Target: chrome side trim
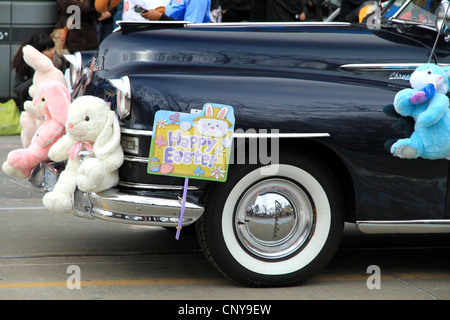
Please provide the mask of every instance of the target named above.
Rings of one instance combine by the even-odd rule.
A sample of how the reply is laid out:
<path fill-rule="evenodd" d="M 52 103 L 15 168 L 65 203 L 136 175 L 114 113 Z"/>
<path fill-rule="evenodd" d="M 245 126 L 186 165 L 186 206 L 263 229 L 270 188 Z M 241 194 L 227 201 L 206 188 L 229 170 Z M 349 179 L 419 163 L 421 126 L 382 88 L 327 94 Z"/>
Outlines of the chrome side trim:
<path fill-rule="evenodd" d="M 425 64 L 422 62 L 420 63 L 388 63 L 382 64 L 378 63 L 356 64 L 346 64 L 341 66 L 342 69 L 357 70 L 387 70 L 385 71 L 394 70 L 415 70 L 418 66 Z"/>
<path fill-rule="evenodd" d="M 147 130 L 140 130 L 124 128 L 121 128 L 121 133 L 124 134 L 132 135 L 137 136 L 151 136 L 153 135 L 153 131 Z"/>
<path fill-rule="evenodd" d="M 119 30 L 128 27 L 151 26 L 176 26 L 188 28 L 199 28 L 204 27 L 208 28 L 215 27 L 223 28 L 236 27 L 255 27 L 278 26 L 288 27 L 295 26 L 303 26 L 307 27 L 316 26 L 348 26 L 351 24 L 347 22 L 320 22 L 322 21 L 314 22 L 270 22 L 248 22 L 226 23 L 227 24 L 219 23 L 194 23 L 187 21 L 138 21 L 140 22 L 132 21 L 118 21 Z"/>
<path fill-rule="evenodd" d="M 379 71 L 384 71 L 407 70 L 414 70 L 418 67 L 424 64 L 424 62 L 420 62 L 416 63 L 387 63 L 383 64 L 379 63 L 355 64 L 346 64 L 341 66 L 342 69 L 354 70 Z M 438 64 L 441 66 L 449 66 L 449 64 Z"/>
<path fill-rule="evenodd" d="M 242 22 L 220 23 L 187 23 L 186 26 L 188 28 L 196 28 L 207 27 L 205 28 L 217 27 L 221 28 L 226 27 L 226 28 L 233 27 L 268 27 L 272 26 L 277 27 L 313 27 L 328 26 L 332 27 L 341 26 L 348 26 L 351 24 L 347 22 L 333 22 L 323 21 L 311 22 L 302 22 L 297 22 Z"/>
<path fill-rule="evenodd" d="M 184 188 L 183 186 L 179 185 L 170 185 L 150 184 L 135 183 L 131 182 L 119 181 L 118 184 L 119 186 L 133 188 L 137 189 L 154 190 L 183 190 Z M 198 190 L 198 186 L 188 186 L 188 191 L 194 191 Z"/>
<path fill-rule="evenodd" d="M 177 227 L 178 223 L 178 218 L 181 208 L 180 200 L 152 197 L 140 196 L 127 194 L 114 188 L 97 193 L 85 193 L 77 189 L 74 196 L 73 215 L 85 218 L 96 218 L 112 222 L 140 225 L 171 227 Z M 198 220 L 203 213 L 204 207 L 198 204 L 186 202 L 182 226 L 186 226 L 191 224 Z"/>
<path fill-rule="evenodd" d="M 356 225 L 359 231 L 368 234 L 382 234 L 421 233 L 450 233 L 450 219 L 448 220 L 404 220 L 382 221 L 357 221 Z"/>
<path fill-rule="evenodd" d="M 233 135 L 234 138 L 278 138 L 276 139 L 283 138 L 307 138 L 326 137 L 330 137 L 330 134 L 326 133 L 268 133 L 270 132 L 265 133 L 261 133 L 235 132 Z"/>
<path fill-rule="evenodd" d="M 140 157 L 134 156 L 125 155 L 124 157 L 124 161 L 134 162 L 143 163 L 147 164 L 149 159 L 144 157 Z"/>
<path fill-rule="evenodd" d="M 238 138 L 307 138 L 326 137 L 330 137 L 330 133 L 288 133 L 266 132 L 240 132 L 238 129 L 233 135 L 233 137 Z M 139 136 L 152 136 L 154 131 L 146 130 L 137 130 L 133 129 L 121 128 L 121 133 L 130 135 Z"/>

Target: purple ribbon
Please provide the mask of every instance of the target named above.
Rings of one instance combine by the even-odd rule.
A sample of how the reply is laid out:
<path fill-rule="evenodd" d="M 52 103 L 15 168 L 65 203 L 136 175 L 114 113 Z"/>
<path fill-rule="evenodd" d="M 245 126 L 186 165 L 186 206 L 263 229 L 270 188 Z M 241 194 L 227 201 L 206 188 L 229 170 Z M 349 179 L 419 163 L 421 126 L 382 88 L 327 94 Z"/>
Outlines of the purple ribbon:
<path fill-rule="evenodd" d="M 180 212 L 178 218 L 178 223 L 176 235 L 176 240 L 179 240 L 180 234 L 182 227 L 182 223 L 184 215 L 187 193 L 189 178 L 185 178 L 184 188 L 183 193 L 183 197 L 182 199 Z"/>

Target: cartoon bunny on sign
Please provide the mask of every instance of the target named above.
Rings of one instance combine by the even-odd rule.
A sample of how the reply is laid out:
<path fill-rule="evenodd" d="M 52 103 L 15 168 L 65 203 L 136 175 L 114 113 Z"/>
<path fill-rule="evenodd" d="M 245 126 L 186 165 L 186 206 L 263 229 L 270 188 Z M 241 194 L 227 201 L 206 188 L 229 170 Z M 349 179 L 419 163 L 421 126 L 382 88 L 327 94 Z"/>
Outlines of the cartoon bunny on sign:
<path fill-rule="evenodd" d="M 231 152 L 235 120 L 233 107 L 227 105 L 211 103 L 206 103 L 201 111 L 193 110 L 189 113 L 185 113 L 162 110 L 157 111 L 155 115 L 154 129 L 149 156 L 148 170 L 149 174 L 169 175 L 179 177 L 210 180 L 215 181 L 225 181 Z"/>
<path fill-rule="evenodd" d="M 199 117 L 194 120 L 197 130 L 201 135 L 209 137 L 218 137 L 216 138 L 224 137 L 222 142 L 223 146 L 227 147 L 231 146 L 231 139 L 225 137 L 227 135 L 228 131 L 233 125 L 230 121 L 226 120 L 227 115 L 229 111 L 228 105 L 221 108 L 215 108 L 210 104 L 205 104 L 205 113 L 203 117 Z"/>

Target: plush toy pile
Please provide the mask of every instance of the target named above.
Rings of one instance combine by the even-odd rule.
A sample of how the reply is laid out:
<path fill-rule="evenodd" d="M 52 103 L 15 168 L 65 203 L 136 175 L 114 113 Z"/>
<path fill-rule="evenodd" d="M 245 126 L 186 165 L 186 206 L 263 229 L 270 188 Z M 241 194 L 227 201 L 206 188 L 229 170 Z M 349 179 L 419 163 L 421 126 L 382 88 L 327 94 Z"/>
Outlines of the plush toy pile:
<path fill-rule="evenodd" d="M 394 105 L 395 109 L 400 115 L 414 118 L 415 122 L 414 132 L 412 133 L 411 137 L 398 140 L 391 148 L 392 154 L 401 158 L 406 158 L 410 159 L 419 157 L 427 159 L 450 159 L 450 120 L 449 99 L 446 95 L 449 89 L 449 78 L 447 74 L 450 69 L 441 67 L 434 64 L 424 64 L 416 69 L 411 76 L 410 81 L 412 89 L 402 89 L 396 96 L 394 100 Z"/>
<path fill-rule="evenodd" d="M 52 61 L 46 56 L 30 45 L 26 45 L 22 50 L 24 59 L 27 64 L 35 70 L 33 78 L 33 83 L 29 89 L 29 95 L 34 98 L 36 92 L 41 84 L 50 81 L 58 81 L 67 87 L 67 82 L 62 72 L 54 66 Z M 21 136 L 23 148 L 26 148 L 30 145 L 32 138 L 36 132 L 38 127 L 42 124 L 44 113 L 40 110 L 36 109 L 35 104 L 31 101 L 26 101 L 24 104 L 24 112 L 22 112 L 20 122 L 22 129 Z"/>
<path fill-rule="evenodd" d="M 68 108 L 70 103 L 70 97 L 67 87 L 58 81 L 48 81 L 41 84 L 36 92 L 32 104 L 36 111 L 44 115 L 44 121 L 39 127 L 35 133 L 28 147 L 11 151 L 7 156 L 7 160 L 3 163 L 2 168 L 5 173 L 11 176 L 15 176 L 24 178 L 29 177 L 32 169 L 41 162 L 48 160 L 48 152 L 50 148 L 64 133 L 64 127 L 67 117 Z"/>
<path fill-rule="evenodd" d="M 106 102 L 99 98 L 91 96 L 83 96 L 78 98 L 70 105 L 66 125 L 66 134 L 51 147 L 48 154 L 50 159 L 54 161 L 60 161 L 67 160 L 67 164 L 60 176 L 52 192 L 45 194 L 43 200 L 44 205 L 51 211 L 62 213 L 70 213 L 73 205 L 73 194 L 76 187 L 85 192 L 98 192 L 115 186 L 118 181 L 118 169 L 122 165 L 124 156 L 120 143 L 120 127 L 117 117 Z M 79 157 L 80 150 L 88 153 L 87 157 Z"/>
<path fill-rule="evenodd" d="M 33 83 L 29 89 L 29 93 L 33 100 L 24 102 L 24 107 L 25 111 L 21 112 L 20 123 L 22 129 L 21 133 L 21 137 L 23 148 L 11 151 L 2 166 L 3 171 L 8 175 L 25 178 L 29 177 L 32 169 L 38 164 L 43 161 L 48 161 L 48 151 L 52 145 L 61 137 L 65 130 L 64 126 L 67 118 L 68 107 L 70 103 L 70 96 L 65 78 L 62 72 L 54 66 L 52 61 L 46 56 L 30 45 L 25 45 L 22 50 L 24 59 L 27 64 L 35 70 L 33 78 Z"/>
<path fill-rule="evenodd" d="M 24 148 L 11 151 L 2 166 L 3 171 L 8 175 L 25 178 L 30 176 L 32 169 L 41 162 L 56 161 L 68 161 L 53 190 L 44 195 L 43 200 L 44 205 L 51 211 L 63 213 L 71 213 L 73 203 L 73 194 L 76 187 L 85 192 L 99 192 L 115 186 L 119 180 L 118 171 L 123 162 L 124 157 L 120 142 L 120 128 L 118 120 L 114 112 L 104 100 L 93 96 L 81 96 L 71 103 L 71 99 L 63 73 L 55 68 L 51 60 L 31 46 L 25 46 L 23 49 L 24 59 L 36 71 L 29 92 L 33 99 L 24 104 L 25 111 L 21 115 L 22 134 L 21 138 Z"/>

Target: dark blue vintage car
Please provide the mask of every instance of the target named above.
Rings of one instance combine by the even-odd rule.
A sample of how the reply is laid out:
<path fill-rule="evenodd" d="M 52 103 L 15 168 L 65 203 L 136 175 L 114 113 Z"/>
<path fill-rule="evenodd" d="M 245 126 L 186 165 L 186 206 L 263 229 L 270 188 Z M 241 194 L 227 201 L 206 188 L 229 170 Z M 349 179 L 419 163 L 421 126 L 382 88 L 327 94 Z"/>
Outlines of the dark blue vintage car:
<path fill-rule="evenodd" d="M 282 286 L 298 283 L 311 277 L 329 262 L 338 247 L 345 222 L 353 222 L 363 233 L 450 233 L 449 160 L 403 159 L 393 156 L 390 150 L 392 143 L 411 134 L 412 119 L 400 116 L 392 106 L 396 92 L 410 87 L 408 80 L 415 68 L 429 61 L 441 65 L 450 64 L 450 47 L 445 19 L 439 19 L 440 35 L 435 24 L 436 2 L 432 0 L 420 8 L 412 0 L 394 0 L 382 9 L 378 5 L 363 23 L 297 23 L 193 24 L 182 22 L 125 23 L 104 41 L 97 52 L 78 53 L 67 58 L 72 62 L 74 98 L 81 95 L 94 95 L 109 101 L 120 119 L 125 162 L 120 170 L 120 182 L 116 188 L 97 193 L 75 192 L 74 215 L 123 223 L 169 227 L 177 227 L 184 179 L 147 174 L 155 112 L 161 110 L 188 113 L 201 109 L 206 102 L 233 106 L 235 118 L 234 151 L 226 182 L 222 183 L 191 179 L 188 187 L 183 226 L 195 224 L 200 244 L 208 259 L 217 270 L 234 281 L 248 286 Z M 449 6 L 446 2 L 439 10 L 443 11 Z"/>

